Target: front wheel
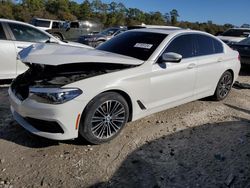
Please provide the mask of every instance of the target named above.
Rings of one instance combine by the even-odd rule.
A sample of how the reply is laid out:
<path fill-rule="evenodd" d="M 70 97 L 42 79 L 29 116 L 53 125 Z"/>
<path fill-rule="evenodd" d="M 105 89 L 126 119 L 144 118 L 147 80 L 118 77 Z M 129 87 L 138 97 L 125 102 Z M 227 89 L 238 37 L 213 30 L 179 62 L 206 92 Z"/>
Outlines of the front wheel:
<path fill-rule="evenodd" d="M 96 97 L 89 103 L 84 111 L 79 131 L 81 136 L 85 138 L 88 141 L 93 144 L 99 144 L 110 141 L 114 138 L 119 134 L 126 123 L 127 123 L 129 114 L 129 109 L 128 105 L 126 101 L 120 94 L 113 92 L 108 92 L 99 95 Z"/>
<path fill-rule="evenodd" d="M 217 85 L 216 90 L 214 96 L 215 100 L 219 101 L 225 99 L 228 95 L 232 87 L 233 81 L 233 76 L 231 72 L 227 71 L 221 76 L 221 77 Z"/>

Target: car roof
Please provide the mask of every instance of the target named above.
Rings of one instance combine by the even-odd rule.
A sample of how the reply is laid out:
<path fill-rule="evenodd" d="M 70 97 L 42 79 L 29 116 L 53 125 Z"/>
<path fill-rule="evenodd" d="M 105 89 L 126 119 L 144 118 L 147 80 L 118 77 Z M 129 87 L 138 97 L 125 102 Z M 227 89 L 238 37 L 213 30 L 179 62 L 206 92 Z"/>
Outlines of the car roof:
<path fill-rule="evenodd" d="M 144 32 L 159 33 L 168 35 L 173 34 L 188 33 L 193 33 L 204 34 L 212 36 L 211 34 L 201 31 L 186 29 L 156 29 L 142 28 L 144 29 L 139 29 L 129 30 L 129 32 L 137 31 L 139 32 L 143 31 Z"/>

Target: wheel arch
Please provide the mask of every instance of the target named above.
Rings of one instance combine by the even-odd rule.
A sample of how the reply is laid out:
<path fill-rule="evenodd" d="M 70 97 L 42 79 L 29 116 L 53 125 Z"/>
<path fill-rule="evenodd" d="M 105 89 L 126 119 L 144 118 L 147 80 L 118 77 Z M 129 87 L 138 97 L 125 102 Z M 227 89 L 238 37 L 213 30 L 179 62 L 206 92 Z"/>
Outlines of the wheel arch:
<path fill-rule="evenodd" d="M 234 71 L 231 69 L 229 69 L 224 72 L 228 72 L 226 71 L 230 72 L 232 75 L 234 81 L 235 76 L 234 78 Z"/>
<path fill-rule="evenodd" d="M 111 89 L 113 90 L 108 90 L 101 93 L 114 92 L 120 94 L 126 101 L 128 105 L 129 109 L 129 113 L 128 122 L 132 121 L 133 113 L 133 106 L 131 98 L 127 93 L 121 90 L 117 89 Z"/>
<path fill-rule="evenodd" d="M 124 98 L 128 105 L 129 109 L 129 113 L 128 122 L 132 121 L 133 113 L 133 106 L 131 98 L 126 92 L 118 89 L 109 89 L 111 90 L 107 90 L 102 92 L 98 94 L 89 101 L 91 101 L 96 97 L 101 94 L 109 92 L 114 92 L 119 94 Z M 83 115 L 86 111 L 87 104 L 86 106 L 83 110 L 82 113 Z"/>
<path fill-rule="evenodd" d="M 65 40 L 65 38 L 62 33 L 58 32 L 53 32 L 52 35 L 55 34 L 59 35 L 62 39 L 63 40 Z"/>

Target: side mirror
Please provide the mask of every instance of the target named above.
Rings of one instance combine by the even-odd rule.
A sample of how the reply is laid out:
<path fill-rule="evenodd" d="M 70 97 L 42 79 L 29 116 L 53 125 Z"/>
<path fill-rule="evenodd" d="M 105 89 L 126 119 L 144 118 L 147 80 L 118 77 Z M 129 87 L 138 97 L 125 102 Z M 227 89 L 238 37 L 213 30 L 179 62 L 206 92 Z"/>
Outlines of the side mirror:
<path fill-rule="evenodd" d="M 161 57 L 161 63 L 171 62 L 174 63 L 179 63 L 182 59 L 182 55 L 172 52 L 167 52 L 169 53 L 163 53 Z"/>

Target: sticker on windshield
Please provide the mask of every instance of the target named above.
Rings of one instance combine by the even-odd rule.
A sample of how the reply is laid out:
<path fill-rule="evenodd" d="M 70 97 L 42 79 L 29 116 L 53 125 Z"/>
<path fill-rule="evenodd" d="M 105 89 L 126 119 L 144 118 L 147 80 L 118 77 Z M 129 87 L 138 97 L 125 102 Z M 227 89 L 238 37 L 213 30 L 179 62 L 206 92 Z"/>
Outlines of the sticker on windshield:
<path fill-rule="evenodd" d="M 152 49 L 150 48 L 154 45 L 152 44 L 141 43 L 137 43 L 133 46 L 137 48 Z"/>

